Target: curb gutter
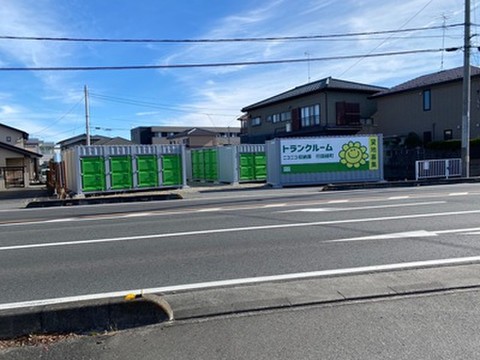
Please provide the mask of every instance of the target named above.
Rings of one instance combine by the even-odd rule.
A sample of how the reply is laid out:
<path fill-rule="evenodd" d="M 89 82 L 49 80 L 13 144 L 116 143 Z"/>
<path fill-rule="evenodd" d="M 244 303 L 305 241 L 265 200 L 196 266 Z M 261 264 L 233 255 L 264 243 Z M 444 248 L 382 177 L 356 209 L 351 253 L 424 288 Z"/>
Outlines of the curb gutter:
<path fill-rule="evenodd" d="M 162 200 L 174 200 L 183 199 L 182 195 L 175 193 L 171 193 L 167 194 L 147 195 L 124 196 L 110 197 L 98 197 L 86 198 L 72 199 L 56 200 L 34 201 L 31 202 L 26 205 L 26 208 L 57 207 L 60 206 L 89 205 L 98 204 L 126 203 L 135 202 L 159 201 Z"/>
<path fill-rule="evenodd" d="M 162 306 L 166 301 L 155 295 L 149 295 L 148 299 L 140 297 L 128 301 L 122 298 L 118 298 L 40 306 L 27 308 L 6 310 L 0 311 L 0 339 L 10 339 L 32 334 L 75 333 L 85 333 L 118 330 L 154 324 L 169 320 L 169 315 Z"/>

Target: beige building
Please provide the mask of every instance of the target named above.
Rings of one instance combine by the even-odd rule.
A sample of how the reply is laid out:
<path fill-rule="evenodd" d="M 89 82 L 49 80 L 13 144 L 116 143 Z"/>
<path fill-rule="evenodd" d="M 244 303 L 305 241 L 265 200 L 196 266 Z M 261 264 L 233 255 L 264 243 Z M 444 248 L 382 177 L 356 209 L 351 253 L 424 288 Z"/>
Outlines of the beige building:
<path fill-rule="evenodd" d="M 192 127 L 178 126 L 154 126 L 150 127 L 138 127 L 131 130 L 131 141 L 137 144 L 171 144 L 171 138 L 187 131 L 192 130 Z M 225 138 L 228 144 L 229 140 L 232 144 L 239 143 L 240 128 L 236 127 L 201 127 L 201 129 L 215 133 L 218 138 Z"/>
<path fill-rule="evenodd" d="M 346 135 L 370 132 L 370 126 L 372 122 L 372 116 L 376 110 L 376 103 L 370 96 L 387 88 L 335 79 L 330 77 L 303 85 L 248 106 L 242 109 L 245 114 L 239 118 L 241 122 L 241 143 L 262 143 L 276 137 L 294 137 L 313 136 Z"/>
<path fill-rule="evenodd" d="M 459 67 L 422 76 L 375 94 L 372 98 L 377 102 L 377 111 L 374 115 L 375 133 L 381 133 L 386 137 L 396 136 L 403 137 L 412 132 L 416 133 L 425 143 L 432 141 L 456 139 L 461 139 L 462 127 L 462 92 L 463 68 Z M 471 85 L 471 138 L 480 138 L 480 68 L 471 67 L 472 80 Z"/>
<path fill-rule="evenodd" d="M 12 187 L 27 187 L 33 181 L 38 180 L 38 159 L 42 157 L 41 154 L 31 151 L 25 148 L 25 143 L 28 138 L 28 134 L 21 130 L 2 124 L 0 124 L 0 191 Z"/>
<path fill-rule="evenodd" d="M 214 146 L 233 145 L 237 145 L 241 142 L 238 136 L 223 136 L 217 132 L 210 131 L 202 128 L 193 128 L 168 137 L 169 144 L 175 144 L 184 145 L 189 148 L 194 148 Z"/>

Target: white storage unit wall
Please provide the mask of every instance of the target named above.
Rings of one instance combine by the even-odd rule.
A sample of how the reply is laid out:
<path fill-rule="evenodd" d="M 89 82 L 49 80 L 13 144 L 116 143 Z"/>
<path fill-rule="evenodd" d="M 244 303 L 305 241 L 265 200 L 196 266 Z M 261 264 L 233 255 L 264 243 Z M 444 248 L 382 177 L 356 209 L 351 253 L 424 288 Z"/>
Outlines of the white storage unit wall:
<path fill-rule="evenodd" d="M 239 145 L 195 149 L 187 150 L 187 178 L 191 181 L 205 181 L 229 183 L 264 181 L 266 180 L 266 161 L 265 146 L 262 144 L 243 144 Z"/>
<path fill-rule="evenodd" d="M 65 166 L 67 190 L 79 194 L 111 192 L 131 190 L 152 189 L 171 187 L 182 187 L 186 185 L 186 175 L 185 148 L 181 145 L 129 145 L 125 146 L 78 146 L 62 152 L 62 159 Z"/>
<path fill-rule="evenodd" d="M 348 182 L 375 182 L 383 180 L 383 142 L 382 135 L 354 135 L 352 136 L 296 138 L 286 138 L 270 140 L 266 143 L 267 163 L 267 183 L 275 187 L 302 185 L 309 185 Z"/>

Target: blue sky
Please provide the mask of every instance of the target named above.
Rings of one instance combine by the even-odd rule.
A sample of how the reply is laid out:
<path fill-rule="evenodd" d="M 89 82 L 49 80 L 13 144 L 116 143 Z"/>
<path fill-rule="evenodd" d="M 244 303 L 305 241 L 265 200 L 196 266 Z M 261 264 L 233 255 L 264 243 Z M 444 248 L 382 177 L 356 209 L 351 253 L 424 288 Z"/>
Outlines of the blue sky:
<path fill-rule="evenodd" d="M 239 126 L 238 118 L 242 107 L 302 84 L 330 76 L 340 79 L 390 87 L 423 74 L 441 70 L 450 68 L 463 65 L 462 51 L 371 58 L 360 60 L 314 61 L 290 64 L 203 68 L 73 72 L 0 72 L 0 122 L 18 128 L 47 141 L 58 141 L 84 132 L 85 120 L 82 88 L 87 85 L 90 92 L 90 115 L 94 134 L 130 138 L 130 129 L 139 126 L 179 125 L 184 126 Z M 0 36 L 19 36 L 130 39 L 204 39 L 319 35 L 404 29 L 442 25 L 445 17 L 446 24 L 463 23 L 464 0 L 385 0 L 381 1 L 361 0 L 245 0 L 241 1 L 227 0 L 63 0 L 3 0 L 0 9 Z M 0 67 L 42 67 L 154 65 L 256 61 L 315 58 L 463 46 L 463 31 L 461 27 L 427 31 L 363 37 L 339 41 L 293 41 L 184 44 L 50 42 L 0 39 Z M 472 22 L 480 22 L 476 2 L 472 0 Z M 479 53 L 472 54 L 472 65 L 479 65 Z M 476 45 L 480 42 L 475 35 L 472 42 Z"/>

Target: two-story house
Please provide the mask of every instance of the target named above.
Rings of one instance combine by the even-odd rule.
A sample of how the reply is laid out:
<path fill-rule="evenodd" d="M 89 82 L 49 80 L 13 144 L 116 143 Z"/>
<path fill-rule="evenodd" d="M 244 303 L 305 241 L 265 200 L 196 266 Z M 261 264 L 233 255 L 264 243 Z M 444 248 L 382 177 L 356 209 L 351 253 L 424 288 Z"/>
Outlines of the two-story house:
<path fill-rule="evenodd" d="M 371 97 L 377 102 L 377 111 L 373 116 L 376 127 L 376 132 L 383 133 L 385 137 L 404 137 L 411 133 L 415 133 L 426 143 L 437 140 L 461 139 L 462 127 L 462 98 L 463 66 L 453 69 L 441 71 L 421 76 L 378 93 Z M 480 137 L 480 68 L 471 66 L 471 125 L 470 130 L 472 138 Z"/>
<path fill-rule="evenodd" d="M 18 129 L 8 126 L 4 124 L 0 124 L 0 190 L 12 187 L 24 187 L 29 185 L 33 181 L 38 179 L 38 160 L 43 155 L 32 151 L 25 148 L 25 143 L 28 139 L 28 133 Z"/>
<path fill-rule="evenodd" d="M 306 84 L 245 107 L 241 111 L 246 113 L 240 117 L 241 125 L 241 143 L 262 143 L 276 137 L 294 137 L 313 136 L 346 135 L 355 134 L 361 132 L 369 132 L 368 128 L 372 123 L 372 116 L 376 111 L 376 101 L 369 98 L 374 94 L 387 89 L 382 87 L 341 80 L 330 77 Z"/>

